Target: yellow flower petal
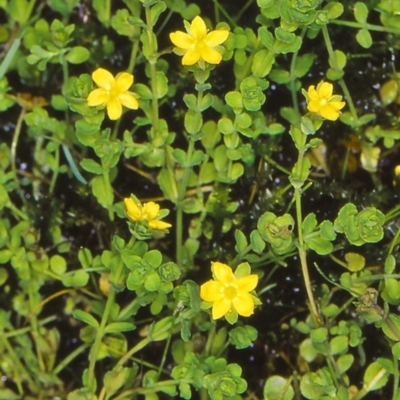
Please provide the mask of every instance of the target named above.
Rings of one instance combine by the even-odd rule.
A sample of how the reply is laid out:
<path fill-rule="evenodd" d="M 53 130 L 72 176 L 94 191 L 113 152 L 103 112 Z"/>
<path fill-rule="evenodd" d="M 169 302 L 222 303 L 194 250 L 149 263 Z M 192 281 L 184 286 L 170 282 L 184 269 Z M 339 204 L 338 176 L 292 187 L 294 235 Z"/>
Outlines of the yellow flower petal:
<path fill-rule="evenodd" d="M 204 301 L 209 302 L 214 302 L 221 298 L 224 295 L 220 294 L 223 289 L 223 285 L 219 282 L 212 280 L 211 280 L 201 285 L 200 290 L 200 296 Z"/>
<path fill-rule="evenodd" d="M 345 102 L 339 101 L 331 101 L 329 104 L 337 110 L 341 110 L 345 105 Z"/>
<path fill-rule="evenodd" d="M 176 47 L 187 50 L 194 46 L 195 42 L 193 38 L 186 33 L 180 31 L 176 31 L 178 32 L 170 33 L 170 39 L 171 41 Z"/>
<path fill-rule="evenodd" d="M 327 82 L 324 82 L 319 85 L 318 86 L 317 90 L 319 97 L 323 98 L 328 99 L 332 96 L 333 90 L 333 85 Z"/>
<path fill-rule="evenodd" d="M 125 92 L 132 86 L 134 79 L 133 75 L 125 72 L 118 74 L 115 81 L 114 90 L 117 92 L 122 93 L 120 92 Z"/>
<path fill-rule="evenodd" d="M 308 94 L 310 100 L 318 100 L 319 98 L 319 96 L 316 90 L 314 85 L 311 85 L 308 90 L 307 94 Z"/>
<path fill-rule="evenodd" d="M 317 101 L 310 101 L 312 102 L 308 103 L 307 108 L 310 112 L 314 113 L 318 113 L 320 110 L 320 105 L 319 101 L 315 100 Z"/>
<path fill-rule="evenodd" d="M 148 221 L 154 220 L 158 216 L 160 208 L 160 207 L 157 203 L 153 202 L 148 202 L 143 205 L 143 211 L 142 211 L 144 218 Z"/>
<path fill-rule="evenodd" d="M 189 49 L 183 57 L 182 62 L 183 65 L 193 65 L 199 61 L 201 57 L 201 52 L 195 48 L 196 49 Z"/>
<path fill-rule="evenodd" d="M 339 113 L 336 109 L 336 108 L 328 104 L 321 108 L 320 113 L 322 117 L 329 120 L 334 121 L 338 119 L 340 114 Z"/>
<path fill-rule="evenodd" d="M 138 221 L 142 220 L 142 215 L 141 210 L 134 200 L 131 198 L 125 198 L 124 201 L 128 217 L 134 221 Z"/>
<path fill-rule="evenodd" d="M 196 16 L 193 20 L 190 27 L 191 32 L 190 32 L 193 37 L 197 39 L 197 40 L 202 39 L 206 36 L 207 32 L 207 30 L 206 25 L 204 21 L 200 16 Z"/>
<path fill-rule="evenodd" d="M 151 229 L 160 230 L 164 230 L 169 228 L 173 226 L 172 225 L 166 222 L 158 220 L 152 220 L 150 221 L 149 222 L 149 226 Z"/>
<path fill-rule="evenodd" d="M 92 73 L 92 78 L 97 85 L 101 88 L 105 89 L 106 90 L 110 90 L 115 83 L 115 79 L 112 74 L 108 71 L 102 68 L 99 68 Z"/>
<path fill-rule="evenodd" d="M 110 119 L 112 120 L 116 120 L 120 118 L 122 114 L 122 106 L 120 101 L 116 98 L 110 98 L 107 103 L 107 113 Z"/>
<path fill-rule="evenodd" d="M 109 92 L 104 89 L 101 88 L 95 89 L 89 93 L 87 100 L 87 105 L 92 106 L 104 105 L 108 102 L 110 95 L 109 97 Z"/>
<path fill-rule="evenodd" d="M 248 293 L 240 292 L 232 301 L 234 309 L 236 310 L 238 314 L 242 316 L 247 316 L 245 317 L 252 315 L 254 312 L 254 308 L 255 306 L 253 297 Z"/>
<path fill-rule="evenodd" d="M 240 291 L 249 292 L 255 289 L 258 283 L 258 275 L 252 274 L 253 275 L 248 275 L 237 279 L 237 284 L 238 288 Z"/>
<path fill-rule="evenodd" d="M 205 39 L 205 43 L 210 47 L 214 47 L 221 44 L 226 41 L 229 35 L 229 31 L 224 29 L 220 29 L 218 30 L 212 31 L 208 33 Z"/>
<path fill-rule="evenodd" d="M 222 317 L 228 313 L 231 309 L 232 307 L 232 303 L 230 300 L 223 298 L 223 299 L 216 301 L 213 303 L 212 312 L 212 318 L 214 319 L 218 319 Z"/>
<path fill-rule="evenodd" d="M 222 59 L 222 55 L 217 51 L 209 47 L 204 47 L 202 50 L 201 55 L 201 57 L 202 59 L 210 64 L 218 64 L 220 63 Z"/>
<path fill-rule="evenodd" d="M 235 280 L 236 279 L 233 273 L 231 268 L 227 265 L 219 262 L 215 262 L 213 263 L 212 264 L 212 268 L 213 274 L 216 280 L 219 281 L 229 283 Z"/>
<path fill-rule="evenodd" d="M 122 105 L 128 108 L 133 109 L 138 109 L 139 107 L 139 103 L 135 96 L 130 92 L 126 92 L 119 95 L 118 97 L 121 102 Z"/>

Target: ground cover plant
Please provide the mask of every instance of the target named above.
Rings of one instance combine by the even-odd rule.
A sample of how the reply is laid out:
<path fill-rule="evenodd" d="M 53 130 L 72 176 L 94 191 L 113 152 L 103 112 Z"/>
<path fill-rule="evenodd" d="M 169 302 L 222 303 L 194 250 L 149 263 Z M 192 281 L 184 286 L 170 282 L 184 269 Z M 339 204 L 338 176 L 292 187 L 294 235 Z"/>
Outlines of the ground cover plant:
<path fill-rule="evenodd" d="M 118 400 L 123 399 L 334 399 L 400 399 L 399 380 L 400 338 L 400 277 L 398 269 L 400 237 L 400 2 L 391 0 L 344 1 L 312 0 L 185 1 L 181 0 L 0 0 L 0 399 Z"/>

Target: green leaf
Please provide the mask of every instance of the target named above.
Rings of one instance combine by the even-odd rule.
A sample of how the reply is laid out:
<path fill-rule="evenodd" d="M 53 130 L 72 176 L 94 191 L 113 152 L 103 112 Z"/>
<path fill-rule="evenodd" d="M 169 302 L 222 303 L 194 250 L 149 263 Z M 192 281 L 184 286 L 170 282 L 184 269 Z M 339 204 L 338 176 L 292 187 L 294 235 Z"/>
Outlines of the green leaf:
<path fill-rule="evenodd" d="M 213 99 L 213 97 L 210 93 L 206 93 L 203 97 L 200 106 L 200 111 L 202 112 L 206 110 L 212 105 L 214 97 Z"/>
<path fill-rule="evenodd" d="M 269 31 L 267 27 L 263 26 L 258 29 L 258 35 L 263 45 L 269 50 L 271 50 L 275 41 L 273 34 Z"/>
<path fill-rule="evenodd" d="M 118 391 L 123 385 L 127 383 L 131 375 L 132 368 L 119 368 L 114 370 L 108 371 L 105 374 L 103 380 L 105 389 L 107 394 L 106 399 L 110 399 L 112 395 Z"/>
<path fill-rule="evenodd" d="M 93 0 L 93 7 L 97 13 L 97 17 L 101 23 L 102 22 L 107 28 L 109 26 L 110 20 L 110 7 L 111 3 L 109 3 L 103 0 Z"/>
<path fill-rule="evenodd" d="M 265 77 L 271 70 L 275 60 L 274 53 L 271 51 L 263 49 L 258 51 L 255 55 L 253 59 L 251 70 L 254 76 L 254 77 L 261 78 Z"/>
<path fill-rule="evenodd" d="M 89 50 L 84 47 L 80 46 L 75 46 L 66 54 L 65 58 L 69 63 L 76 64 L 80 64 L 88 60 L 90 56 L 90 54 Z"/>
<path fill-rule="evenodd" d="M 230 91 L 232 92 L 228 92 L 225 96 L 225 100 L 229 106 L 233 108 L 234 110 L 239 111 L 243 108 L 243 99 L 241 93 L 237 91 Z"/>
<path fill-rule="evenodd" d="M 337 367 L 340 374 L 343 374 L 350 368 L 354 361 L 354 356 L 351 354 L 344 354 L 339 357 L 336 362 Z"/>
<path fill-rule="evenodd" d="M 243 349 L 249 347 L 252 342 L 257 339 L 258 333 L 256 329 L 248 325 L 237 327 L 232 329 L 229 333 L 229 339 L 230 343 L 234 345 L 236 349 Z"/>
<path fill-rule="evenodd" d="M 146 290 L 150 292 L 153 292 L 159 289 L 161 283 L 161 279 L 159 275 L 156 271 L 150 271 L 150 272 L 146 274 L 143 284 Z"/>
<path fill-rule="evenodd" d="M 130 331 L 135 330 L 136 326 L 134 324 L 126 322 L 115 322 L 108 324 L 105 328 L 104 333 L 113 333 Z"/>
<path fill-rule="evenodd" d="M 311 163 L 309 159 L 307 158 L 303 158 L 301 166 L 301 170 L 297 162 L 296 162 L 289 177 L 289 179 L 293 187 L 298 189 L 302 187 L 307 179 L 309 175 L 309 172 L 311 167 Z"/>
<path fill-rule="evenodd" d="M 57 254 L 55 255 L 53 255 L 50 259 L 50 267 L 51 271 L 59 275 L 60 275 L 64 274 L 67 268 L 67 264 L 65 259 L 61 256 Z"/>
<path fill-rule="evenodd" d="M 343 335 L 340 335 L 335 337 L 330 341 L 329 345 L 330 349 L 330 353 L 333 355 L 337 355 L 338 354 L 347 352 L 348 348 L 348 337 Z"/>
<path fill-rule="evenodd" d="M 94 174 L 100 175 L 104 173 L 105 171 L 103 167 L 98 163 L 91 159 L 84 158 L 80 163 L 81 167 L 85 170 Z"/>
<path fill-rule="evenodd" d="M 100 175 L 93 178 L 91 182 L 91 186 L 93 194 L 97 199 L 100 205 L 101 205 L 105 208 L 108 208 L 112 206 L 114 197 L 112 188 L 110 184 L 109 179 L 106 179 L 104 175 Z"/>
<path fill-rule="evenodd" d="M 235 250 L 238 254 L 239 253 L 243 252 L 247 247 L 248 246 L 248 242 L 246 237 L 242 231 L 238 229 L 236 229 L 235 234 L 235 239 L 236 241 Z"/>
<path fill-rule="evenodd" d="M 312 330 L 310 334 L 310 337 L 313 342 L 317 343 L 321 343 L 327 340 L 328 336 L 328 332 L 327 328 L 323 327 L 319 328 L 317 328 Z"/>
<path fill-rule="evenodd" d="M 273 375 L 268 378 L 265 384 L 263 391 L 264 400 L 289 400 L 293 399 L 294 395 L 294 390 L 290 383 L 290 380 L 289 380 L 277 375 Z"/>
<path fill-rule="evenodd" d="M 366 23 L 369 11 L 367 6 L 365 3 L 361 2 L 357 2 L 354 6 L 354 15 L 357 22 L 362 23 Z"/>
<path fill-rule="evenodd" d="M 97 321 L 92 315 L 85 311 L 81 310 L 75 310 L 73 313 L 73 317 L 97 329 L 99 328 L 99 324 Z"/>
<path fill-rule="evenodd" d="M 151 22 L 150 26 L 152 27 L 157 23 L 158 19 L 162 12 L 163 12 L 166 10 L 166 6 L 165 2 L 161 1 L 160 1 L 150 8 L 150 17 Z"/>
<path fill-rule="evenodd" d="M 149 250 L 143 257 L 143 259 L 150 263 L 150 265 L 154 268 L 156 268 L 160 266 L 162 262 L 162 254 L 160 251 L 156 250 Z"/>
<path fill-rule="evenodd" d="M 218 128 L 221 133 L 227 135 L 231 134 L 236 131 L 232 121 L 228 118 L 221 118 L 218 122 Z"/>
<path fill-rule="evenodd" d="M 266 244 L 264 240 L 262 238 L 259 232 L 260 231 L 255 230 L 251 232 L 250 236 L 250 240 L 252 248 L 252 249 L 255 253 L 260 254 L 264 251 Z"/>
<path fill-rule="evenodd" d="M 188 110 L 185 114 L 184 123 L 185 128 L 188 133 L 193 135 L 198 133 L 201 129 L 203 124 L 203 120 L 201 112 L 197 112 L 192 110 Z"/>
<path fill-rule="evenodd" d="M 313 345 L 311 339 L 307 338 L 301 343 L 299 348 L 300 354 L 306 361 L 310 363 L 315 360 L 318 355 L 318 352 Z"/>
<path fill-rule="evenodd" d="M 355 253 L 351 252 L 345 254 L 345 258 L 347 265 L 348 270 L 355 272 L 362 270 L 365 266 L 365 259 L 362 255 Z"/>
<path fill-rule="evenodd" d="M 364 380 L 363 387 L 366 392 L 377 390 L 385 386 L 389 378 L 389 374 L 388 370 L 383 367 L 379 362 L 372 362 L 367 368 L 364 374 Z"/>
<path fill-rule="evenodd" d="M 372 38 L 369 32 L 366 28 L 362 28 L 364 29 L 361 29 L 357 32 L 356 37 L 357 42 L 364 48 L 367 49 L 371 47 L 372 43 Z"/>
<path fill-rule="evenodd" d="M 280 27 L 279 27 L 275 29 L 275 37 L 279 40 L 285 43 L 291 43 L 295 40 L 296 36 L 294 33 L 286 31 Z"/>
<path fill-rule="evenodd" d="M 156 82 L 157 98 L 160 99 L 166 95 L 168 91 L 168 80 L 164 72 L 160 71 L 156 71 Z"/>
<path fill-rule="evenodd" d="M 78 254 L 78 258 L 81 264 L 84 269 L 90 268 L 92 265 L 93 258 L 90 250 L 82 247 L 79 251 Z"/>
<path fill-rule="evenodd" d="M 320 237 L 312 237 L 314 238 L 307 239 L 306 242 L 308 246 L 318 254 L 321 255 L 326 255 L 331 253 L 333 249 L 333 246 L 331 242 Z"/>
<path fill-rule="evenodd" d="M 317 226 L 317 221 L 316 217 L 314 213 L 309 213 L 304 219 L 302 225 L 304 235 L 307 235 L 312 233 Z"/>

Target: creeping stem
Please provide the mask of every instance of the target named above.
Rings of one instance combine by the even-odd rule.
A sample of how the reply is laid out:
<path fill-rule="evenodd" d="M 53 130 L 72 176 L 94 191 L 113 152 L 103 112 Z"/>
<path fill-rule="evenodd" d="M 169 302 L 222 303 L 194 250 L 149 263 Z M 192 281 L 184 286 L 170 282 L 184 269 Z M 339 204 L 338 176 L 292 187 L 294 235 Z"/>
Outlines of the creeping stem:
<path fill-rule="evenodd" d="M 99 352 L 102 339 L 104 335 L 106 326 L 111 309 L 114 304 L 115 298 L 115 290 L 112 286 L 111 288 L 102 317 L 100 325 L 97 331 L 95 340 L 91 349 L 89 357 L 90 361 L 89 360 L 88 379 L 88 388 L 94 392 L 95 369 L 95 365 L 97 360 L 97 356 Z"/>
<path fill-rule="evenodd" d="M 159 132 L 159 122 L 158 99 L 158 95 L 156 75 L 156 69 L 157 55 L 155 49 L 156 43 L 154 43 L 155 37 L 153 30 L 153 23 L 151 15 L 150 7 L 144 7 L 145 9 L 146 21 L 147 27 L 146 31 L 148 40 L 149 50 L 150 55 L 148 60 L 150 67 L 151 86 L 152 96 L 152 124 L 154 131 L 154 136 L 157 137 Z"/>
<path fill-rule="evenodd" d="M 303 219 L 302 215 L 301 194 L 301 187 L 295 187 L 295 193 L 296 215 L 298 230 L 298 246 L 299 254 L 303 277 L 312 313 L 317 323 L 320 323 L 321 319 L 317 308 L 312 289 L 307 263 L 305 245 L 303 236 L 302 223 Z M 299 150 L 298 163 L 297 161 L 298 170 L 301 171 L 304 157 L 304 152 Z"/>

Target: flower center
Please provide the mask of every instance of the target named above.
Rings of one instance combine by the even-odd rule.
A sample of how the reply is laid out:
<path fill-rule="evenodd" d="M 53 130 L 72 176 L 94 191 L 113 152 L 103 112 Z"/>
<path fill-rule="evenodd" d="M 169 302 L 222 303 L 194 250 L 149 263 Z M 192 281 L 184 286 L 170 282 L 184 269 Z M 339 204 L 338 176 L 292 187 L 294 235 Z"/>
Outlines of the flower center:
<path fill-rule="evenodd" d="M 110 97 L 111 98 L 115 98 L 119 96 L 120 92 L 116 86 L 112 86 L 110 89 L 109 93 Z"/>
<path fill-rule="evenodd" d="M 231 300 L 237 297 L 237 289 L 236 287 L 232 285 L 228 285 L 225 289 L 224 291 L 224 295 L 227 299 Z"/>
<path fill-rule="evenodd" d="M 328 102 L 328 100 L 324 98 L 323 97 L 320 101 L 320 105 L 323 106 L 327 104 Z"/>

